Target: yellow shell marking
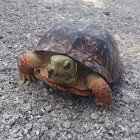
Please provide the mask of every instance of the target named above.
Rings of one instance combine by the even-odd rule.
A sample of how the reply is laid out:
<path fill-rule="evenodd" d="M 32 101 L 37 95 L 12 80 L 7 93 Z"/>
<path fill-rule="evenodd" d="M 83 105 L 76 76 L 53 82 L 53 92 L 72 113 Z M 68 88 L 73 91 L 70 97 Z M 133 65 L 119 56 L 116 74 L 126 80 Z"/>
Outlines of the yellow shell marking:
<path fill-rule="evenodd" d="M 86 37 L 87 40 L 90 40 L 90 37 Z"/>
<path fill-rule="evenodd" d="M 84 45 L 82 44 L 81 43 L 81 48 L 84 49 Z"/>
<path fill-rule="evenodd" d="M 108 55 L 106 61 L 107 62 L 106 65 L 106 69 L 108 69 Z"/>
<path fill-rule="evenodd" d="M 68 40 L 64 40 L 62 43 L 62 45 L 65 45 L 67 41 Z"/>
<path fill-rule="evenodd" d="M 67 32 L 65 31 L 67 30 L 63 29 L 64 32 Z"/>
<path fill-rule="evenodd" d="M 96 41 L 95 41 L 90 44 L 92 45 L 96 44 Z"/>
<path fill-rule="evenodd" d="M 44 39 L 43 42 L 42 40 L 40 44 L 43 44 L 44 43 Z"/>
<path fill-rule="evenodd" d="M 95 61 L 97 58 L 97 56 L 94 56 Z"/>
<path fill-rule="evenodd" d="M 101 56 L 103 56 L 103 52 L 105 51 L 101 51 Z"/>
<path fill-rule="evenodd" d="M 54 38 L 53 36 L 51 40 L 54 40 L 55 36 Z"/>
<path fill-rule="evenodd" d="M 106 45 L 104 45 L 104 49 L 106 49 Z"/>
<path fill-rule="evenodd" d="M 49 38 L 50 33 L 48 33 L 47 35 Z"/>

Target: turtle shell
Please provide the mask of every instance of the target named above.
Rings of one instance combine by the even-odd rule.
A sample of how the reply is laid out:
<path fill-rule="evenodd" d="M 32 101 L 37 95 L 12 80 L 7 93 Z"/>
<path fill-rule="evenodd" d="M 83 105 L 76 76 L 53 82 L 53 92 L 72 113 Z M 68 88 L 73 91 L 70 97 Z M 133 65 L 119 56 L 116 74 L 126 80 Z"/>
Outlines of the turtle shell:
<path fill-rule="evenodd" d="M 43 36 L 38 45 L 36 50 L 34 52 L 52 52 L 56 52 L 60 54 L 64 54 L 69 56 L 90 68 L 102 76 L 108 83 L 112 83 L 113 82 L 121 76 L 123 69 L 123 65 L 120 59 L 118 50 L 117 45 L 115 41 L 111 35 L 105 30 L 100 27 L 96 26 L 96 25 L 85 22 L 66 22 L 64 23 L 56 26 L 51 29 Z"/>

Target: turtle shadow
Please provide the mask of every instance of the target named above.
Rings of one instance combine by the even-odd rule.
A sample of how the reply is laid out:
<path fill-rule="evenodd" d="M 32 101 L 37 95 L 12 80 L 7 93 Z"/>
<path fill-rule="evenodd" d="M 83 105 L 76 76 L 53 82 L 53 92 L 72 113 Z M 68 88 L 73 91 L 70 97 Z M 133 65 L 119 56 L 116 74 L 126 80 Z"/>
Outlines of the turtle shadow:
<path fill-rule="evenodd" d="M 112 91 L 113 96 L 115 93 L 115 96 L 118 92 L 118 95 L 121 91 L 122 87 L 123 87 L 125 82 L 123 78 L 123 77 L 118 79 L 114 82 L 109 84 L 110 87 Z"/>
<path fill-rule="evenodd" d="M 51 95 L 53 95 L 55 97 L 55 101 L 56 99 L 58 103 L 61 103 L 62 99 L 63 101 L 64 102 L 66 106 L 70 106 L 68 105 L 71 104 L 73 108 L 78 108 L 76 109 L 80 108 L 78 109 L 84 109 L 88 107 L 88 106 L 91 107 L 95 108 L 94 98 L 94 94 L 93 96 L 83 96 L 77 95 L 72 93 L 59 90 L 51 87 L 45 84 L 44 83 L 45 88 L 49 89 L 48 90 L 48 94 Z M 49 91 L 51 88 L 51 92 Z"/>
<path fill-rule="evenodd" d="M 123 105 L 124 105 L 122 101 L 123 99 L 124 94 L 123 89 L 123 88 L 125 85 L 125 80 L 122 76 L 122 78 L 120 78 L 113 83 L 109 84 L 110 87 L 112 91 L 112 103 L 113 101 L 111 108 L 111 112 L 114 112 L 112 113 L 117 114 L 118 111 L 120 112 L 122 111 L 119 111 L 120 109 L 121 110 Z"/>

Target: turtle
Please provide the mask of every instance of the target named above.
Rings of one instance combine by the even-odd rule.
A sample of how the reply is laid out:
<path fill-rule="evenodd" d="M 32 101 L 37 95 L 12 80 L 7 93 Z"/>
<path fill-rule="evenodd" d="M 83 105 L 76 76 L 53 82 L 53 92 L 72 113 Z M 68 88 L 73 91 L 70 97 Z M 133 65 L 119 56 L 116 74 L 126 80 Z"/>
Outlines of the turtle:
<path fill-rule="evenodd" d="M 112 105 L 112 92 L 109 84 L 112 83 L 122 76 L 123 71 L 124 67 L 122 62 L 120 56 L 118 49 L 117 44 L 112 35 L 107 31 L 101 27 L 92 23 L 77 21 L 69 21 L 57 25 L 51 28 L 41 39 L 38 44 L 36 49 L 32 52 L 25 53 L 18 58 L 18 62 L 19 76 L 23 83 L 27 81 L 31 82 L 36 80 L 34 79 L 38 79 L 42 81 L 46 84 L 50 86 L 64 91 L 83 96 L 87 96 L 94 95 L 94 101 L 97 106 L 101 106 L 104 110 L 108 110 L 108 107 Z"/>

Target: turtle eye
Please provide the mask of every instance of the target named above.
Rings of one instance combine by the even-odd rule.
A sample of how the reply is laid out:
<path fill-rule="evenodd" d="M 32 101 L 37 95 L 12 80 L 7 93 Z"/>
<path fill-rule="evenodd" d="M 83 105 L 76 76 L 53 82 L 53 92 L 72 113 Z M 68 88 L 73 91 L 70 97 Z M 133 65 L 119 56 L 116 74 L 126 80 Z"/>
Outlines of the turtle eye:
<path fill-rule="evenodd" d="M 64 66 L 64 70 L 69 70 L 71 67 L 71 63 L 67 61 L 65 61 Z"/>

